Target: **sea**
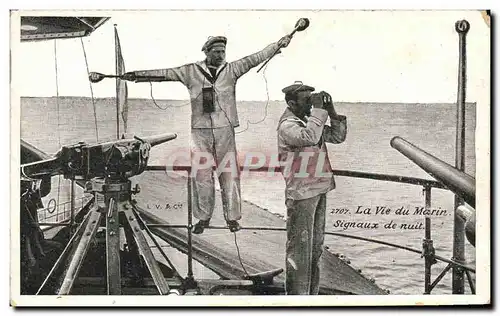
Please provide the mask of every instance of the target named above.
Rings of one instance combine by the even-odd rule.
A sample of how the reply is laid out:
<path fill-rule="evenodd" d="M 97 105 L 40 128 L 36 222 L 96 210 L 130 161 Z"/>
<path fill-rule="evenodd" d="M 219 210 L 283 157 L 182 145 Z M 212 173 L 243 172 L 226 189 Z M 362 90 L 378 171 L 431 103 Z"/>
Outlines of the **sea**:
<path fill-rule="evenodd" d="M 347 116 L 348 134 L 343 144 L 328 144 L 329 157 L 334 169 L 414 177 L 429 179 L 433 178 L 390 145 L 391 138 L 398 136 L 449 164 L 455 165 L 457 105 L 440 103 L 430 104 L 377 103 L 365 102 L 360 103 L 338 102 L 334 104 L 338 113 Z M 425 206 L 422 186 L 400 183 L 336 176 L 336 188 L 327 195 L 326 230 L 385 241 L 421 250 L 424 237 L 424 216 L 414 211 Z M 114 98 L 93 99 L 85 97 L 22 97 L 21 102 L 21 138 L 51 155 L 55 153 L 63 146 L 74 144 L 80 141 L 91 143 L 115 140 L 117 133 L 116 102 Z M 424 259 L 419 254 L 379 244 L 349 238 L 327 235 L 324 243 L 333 252 L 345 256 L 353 266 L 392 294 L 422 294 L 424 290 Z M 177 133 L 177 139 L 152 148 L 149 165 L 165 165 L 175 155 L 188 152 L 190 137 L 190 108 L 188 100 L 129 99 L 126 137 L 141 137 L 166 133 Z M 251 154 L 260 153 L 269 158 L 277 153 L 276 128 L 278 120 L 287 105 L 282 101 L 238 101 L 240 125 L 235 128 L 238 156 L 242 163 Z M 242 176 L 242 198 L 286 218 L 284 183 L 282 176 L 251 172 Z M 454 194 L 446 190 L 432 189 L 431 209 L 438 210 L 431 215 L 432 239 L 437 255 L 452 259 Z M 465 172 L 474 177 L 476 169 L 475 145 L 476 103 L 466 103 L 465 152 Z M 433 294 L 452 294 L 452 277 L 449 271 L 431 293 Z M 465 240 L 466 265 L 475 267 L 476 249 Z M 57 193 L 60 202 L 68 199 L 69 191 L 64 178 L 52 183 L 62 187 Z M 440 262 L 432 266 L 432 281 L 448 264 Z M 465 293 L 472 293 L 466 279 Z M 119 135 L 126 132 L 121 122 Z"/>

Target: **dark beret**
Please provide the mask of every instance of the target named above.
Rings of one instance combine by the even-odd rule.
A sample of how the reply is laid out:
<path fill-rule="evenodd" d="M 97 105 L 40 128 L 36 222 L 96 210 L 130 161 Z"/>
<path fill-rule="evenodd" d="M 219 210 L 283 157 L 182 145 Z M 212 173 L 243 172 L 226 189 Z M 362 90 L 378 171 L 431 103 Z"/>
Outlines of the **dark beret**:
<path fill-rule="evenodd" d="M 295 93 L 303 91 L 311 91 L 311 92 L 315 90 L 313 87 L 305 85 L 300 81 L 295 81 L 295 83 L 282 89 L 282 92 L 286 94 L 289 93 Z"/>
<path fill-rule="evenodd" d="M 223 43 L 224 45 L 224 47 L 227 43 L 227 38 L 223 36 L 217 36 L 213 37 L 209 37 L 206 43 L 203 45 L 202 50 L 203 51 L 209 51 L 212 47 L 215 44 L 219 43 Z"/>

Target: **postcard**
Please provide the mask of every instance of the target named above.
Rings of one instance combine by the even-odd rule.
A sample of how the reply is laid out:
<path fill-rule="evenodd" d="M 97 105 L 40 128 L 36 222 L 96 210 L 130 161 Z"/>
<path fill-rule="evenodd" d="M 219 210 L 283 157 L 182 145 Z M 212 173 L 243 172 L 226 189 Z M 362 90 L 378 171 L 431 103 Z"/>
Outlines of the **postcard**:
<path fill-rule="evenodd" d="M 11 11 L 11 219 L 10 306 L 342 306 L 491 305 L 490 204 L 490 13 L 486 11 L 394 10 L 177 10 Z"/>

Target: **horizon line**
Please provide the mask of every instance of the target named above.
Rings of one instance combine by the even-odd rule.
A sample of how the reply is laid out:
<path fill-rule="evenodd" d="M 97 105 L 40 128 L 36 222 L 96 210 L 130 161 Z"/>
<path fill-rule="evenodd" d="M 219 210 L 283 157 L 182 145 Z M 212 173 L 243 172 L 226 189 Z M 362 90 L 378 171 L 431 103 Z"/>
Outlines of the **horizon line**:
<path fill-rule="evenodd" d="M 423 104 L 455 104 L 458 102 L 409 102 L 379 101 L 334 101 L 334 103 L 346 103 L 385 104 L 410 104 L 414 105 Z M 39 98 L 37 99 L 59 98 L 92 99 L 92 97 L 86 96 L 20 96 L 20 98 Z M 285 100 L 273 100 L 240 100 L 236 102 L 285 102 Z M 185 102 L 191 100 L 185 99 L 163 99 L 155 98 L 155 100 L 164 101 L 180 101 Z M 94 97 L 93 100 L 104 100 L 111 99 L 115 100 L 117 97 Z M 135 98 L 129 98 L 126 100 L 152 100 L 149 98 L 142 97 Z M 477 102 L 468 101 L 470 102 L 465 102 L 466 105 L 476 105 Z"/>

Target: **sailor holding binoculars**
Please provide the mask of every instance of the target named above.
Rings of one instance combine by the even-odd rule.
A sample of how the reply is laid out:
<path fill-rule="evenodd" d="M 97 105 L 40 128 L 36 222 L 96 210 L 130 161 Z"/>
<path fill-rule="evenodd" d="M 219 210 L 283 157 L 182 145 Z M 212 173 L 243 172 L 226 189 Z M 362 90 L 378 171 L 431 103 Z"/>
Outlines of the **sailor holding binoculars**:
<path fill-rule="evenodd" d="M 347 132 L 346 116 L 336 114 L 330 94 L 323 92 L 312 94 L 315 88 L 297 82 L 283 89 L 288 107 L 280 118 L 277 129 L 278 151 L 280 162 L 285 165 L 290 164 L 290 168 L 281 168 L 286 183 L 287 231 L 286 258 L 286 294 L 318 295 L 320 275 L 319 264 L 323 249 L 326 208 L 326 194 L 335 188 L 335 184 L 325 142 L 339 144 L 345 140 Z M 330 126 L 325 124 L 330 117 Z"/>
<path fill-rule="evenodd" d="M 238 221 L 241 217 L 240 173 L 236 152 L 234 128 L 239 126 L 236 102 L 235 91 L 237 80 L 251 69 L 263 62 L 281 48 L 288 46 L 292 36 L 288 35 L 258 52 L 229 63 L 225 62 L 227 38 L 222 36 L 210 37 L 201 50 L 207 55 L 204 60 L 172 68 L 128 72 L 120 78 L 137 82 L 164 81 L 178 81 L 184 84 L 189 90 L 191 105 L 191 152 L 192 164 L 202 164 L 197 159 L 206 158 L 213 159 L 217 167 L 223 162 L 229 161 L 232 172 L 222 172 L 218 175 L 220 184 L 224 216 L 230 230 L 234 232 L 240 229 Z M 215 186 L 212 168 L 201 168 L 193 175 L 193 214 L 199 221 L 194 225 L 193 232 L 200 235 L 208 225 L 212 217 L 215 204 Z M 90 78 L 95 81 L 100 78 Z"/>

